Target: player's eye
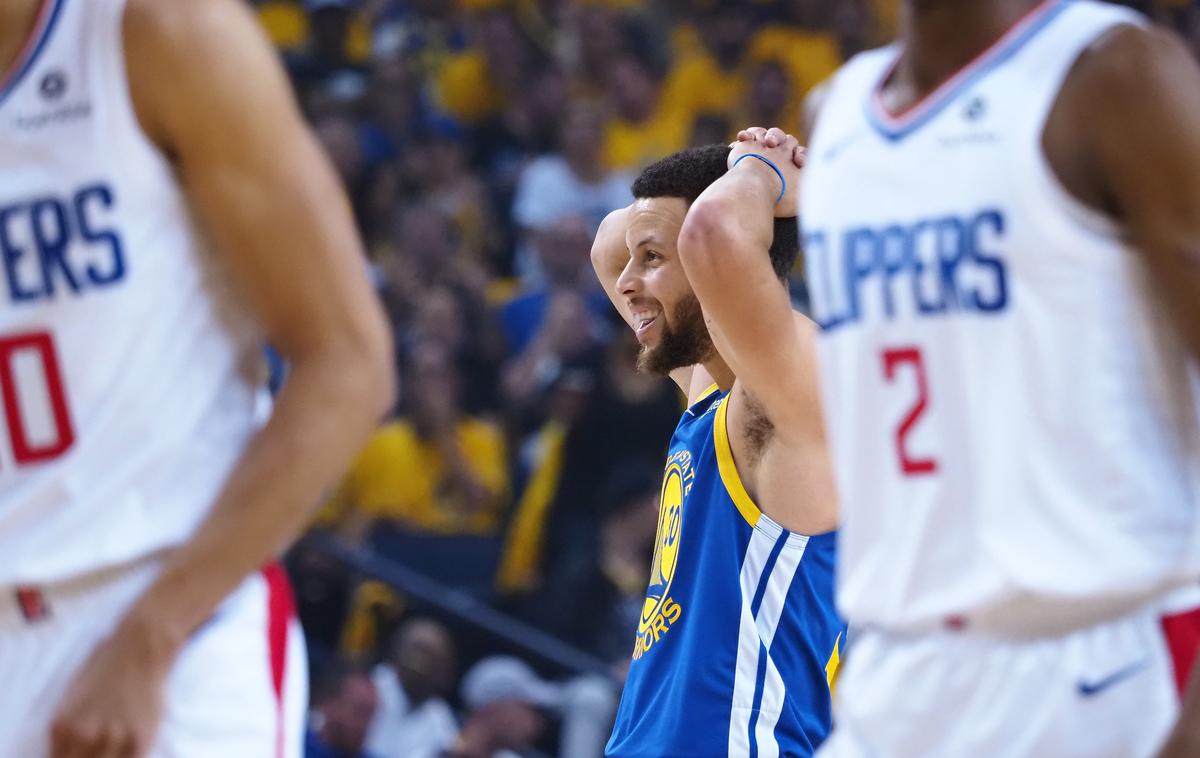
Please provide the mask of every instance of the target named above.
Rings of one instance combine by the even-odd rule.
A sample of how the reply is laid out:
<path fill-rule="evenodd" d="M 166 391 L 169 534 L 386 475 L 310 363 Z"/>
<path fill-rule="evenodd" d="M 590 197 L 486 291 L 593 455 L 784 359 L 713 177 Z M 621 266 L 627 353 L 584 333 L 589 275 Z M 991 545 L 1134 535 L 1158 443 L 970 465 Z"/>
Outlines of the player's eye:
<path fill-rule="evenodd" d="M 662 256 L 658 252 L 651 250 L 647 250 L 644 255 L 644 260 L 647 262 L 656 262 L 662 259 Z"/>

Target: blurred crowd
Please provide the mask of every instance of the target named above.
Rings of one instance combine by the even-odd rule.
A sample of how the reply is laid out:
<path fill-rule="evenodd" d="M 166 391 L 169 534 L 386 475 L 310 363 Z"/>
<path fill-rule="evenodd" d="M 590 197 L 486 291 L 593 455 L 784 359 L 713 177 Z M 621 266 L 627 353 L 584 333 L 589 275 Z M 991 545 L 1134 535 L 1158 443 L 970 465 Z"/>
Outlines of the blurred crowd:
<path fill-rule="evenodd" d="M 634 372 L 637 343 L 596 285 L 588 257 L 592 235 L 606 213 L 631 201 L 629 186 L 641 166 L 686 146 L 729 141 L 742 125 L 779 125 L 802 134 L 806 96 L 852 54 L 895 36 L 897 0 L 262 0 L 254 8 L 286 63 L 301 105 L 347 188 L 379 288 L 395 326 L 402 399 L 320 512 L 313 534 L 331 534 L 404 565 L 564 642 L 603 668 L 585 675 L 498 641 L 438 606 L 361 577 L 306 539 L 288 559 L 310 645 L 314 709 L 307 755 L 386 758 L 512 755 L 588 758 L 600 755 L 639 618 L 656 530 L 660 466 L 682 403 L 671 384 Z M 1200 4 L 1186 0 L 1157 0 L 1136 5 L 1180 29 L 1200 52 Z"/>

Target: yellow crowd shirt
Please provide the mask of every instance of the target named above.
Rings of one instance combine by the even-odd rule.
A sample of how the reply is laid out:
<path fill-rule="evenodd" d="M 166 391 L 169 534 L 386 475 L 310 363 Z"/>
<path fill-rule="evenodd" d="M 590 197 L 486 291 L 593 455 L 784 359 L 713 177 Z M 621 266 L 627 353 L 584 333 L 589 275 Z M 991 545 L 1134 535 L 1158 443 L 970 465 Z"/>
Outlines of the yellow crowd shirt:
<path fill-rule="evenodd" d="M 509 488 L 506 446 L 502 432 L 496 425 L 479 419 L 467 418 L 458 423 L 457 434 L 460 453 L 477 481 L 492 497 L 485 507 L 472 511 L 441 492 L 445 468 L 442 456 L 434 444 L 419 437 L 411 423 L 399 420 L 386 424 L 376 432 L 358 458 L 341 486 L 336 501 L 341 508 L 349 508 L 371 517 L 396 520 L 428 531 L 445 534 L 492 534 L 498 526 Z"/>

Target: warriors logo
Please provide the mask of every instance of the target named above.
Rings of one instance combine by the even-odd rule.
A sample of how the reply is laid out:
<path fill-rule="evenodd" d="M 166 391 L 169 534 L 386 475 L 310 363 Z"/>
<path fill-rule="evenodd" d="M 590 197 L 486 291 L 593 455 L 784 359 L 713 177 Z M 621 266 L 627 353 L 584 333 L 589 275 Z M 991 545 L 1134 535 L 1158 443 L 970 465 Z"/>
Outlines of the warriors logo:
<path fill-rule="evenodd" d="M 685 450 L 677 453 L 669 459 L 661 490 L 658 529 L 649 585 L 640 620 L 634 658 L 640 658 L 682 615 L 682 607 L 670 598 L 670 591 L 678 563 L 683 524 L 683 502 L 695 473 L 691 469 L 691 454 Z"/>

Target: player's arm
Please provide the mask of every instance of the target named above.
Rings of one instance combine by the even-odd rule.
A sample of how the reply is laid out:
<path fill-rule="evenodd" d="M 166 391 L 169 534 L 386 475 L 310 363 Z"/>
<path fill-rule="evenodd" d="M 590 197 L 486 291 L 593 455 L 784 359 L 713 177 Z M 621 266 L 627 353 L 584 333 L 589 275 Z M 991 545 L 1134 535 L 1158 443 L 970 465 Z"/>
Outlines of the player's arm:
<path fill-rule="evenodd" d="M 736 375 L 740 387 L 754 397 L 773 426 L 775 436 L 793 456 L 797 479 L 812 496 L 796 502 L 818 503 L 828 511 L 770 514 L 790 522 L 830 524 L 836 519 L 836 498 L 822 419 L 815 352 L 816 327 L 809 319 L 793 311 L 789 293 L 774 272 L 768 252 L 773 239 L 776 209 L 796 208 L 802 151 L 794 140 L 776 129 L 769 132 L 757 128 L 758 137 L 739 140 L 731 155 L 731 162 L 748 153 L 760 153 L 777 165 L 788 183 L 786 194 L 780 199 L 781 180 L 774 170 L 756 158 L 741 159 L 728 173 L 708 187 L 689 209 L 679 239 L 679 254 L 689 280 L 703 308 L 715 346 Z M 738 417 L 747 410 L 733 397 L 729 412 L 731 425 L 739 426 Z"/>
<path fill-rule="evenodd" d="M 795 318 L 788 291 L 775 274 L 768 252 L 773 239 L 776 203 L 782 187 L 780 177 L 767 164 L 755 158 L 746 158 L 707 188 L 690 207 L 679 237 L 679 255 L 689 281 L 702 306 L 715 345 L 743 386 L 758 400 L 779 434 L 805 434 L 801 430 L 812 426 L 812 404 L 816 404 L 811 325 L 805 318 Z M 799 170 L 793 163 L 794 139 L 789 145 L 769 147 L 763 141 L 738 142 L 731 160 L 744 153 L 761 153 L 781 169 L 790 186 L 779 206 L 793 207 Z"/>
<path fill-rule="evenodd" d="M 248 8 L 238 0 L 129 0 L 124 21 L 124 38 L 131 91 L 139 119 L 148 135 L 175 161 L 192 211 L 270 340 L 293 367 L 268 424 L 255 436 L 195 536 L 167 556 L 163 572 L 125 616 L 111 639 L 91 657 L 65 698 L 54 725 L 55 755 L 143 755 L 154 735 L 164 675 L 186 640 L 241 581 L 280 553 L 304 528 L 316 503 L 348 465 L 394 397 L 391 342 L 384 314 L 371 290 L 348 203 L 331 168 L 299 114 L 280 64 Z"/>
<path fill-rule="evenodd" d="M 632 316 L 617 290 L 617 282 L 631 259 L 626 240 L 626 232 L 630 207 L 611 211 L 601 223 L 593 243 L 590 255 L 592 264 L 598 279 L 617 312 L 633 331 L 634 327 Z M 671 372 L 670 377 L 689 398 L 693 397 L 691 389 L 695 367 L 684 367 Z"/>
<path fill-rule="evenodd" d="M 600 224 L 591 248 L 590 257 L 594 270 L 601 285 L 618 313 L 632 330 L 634 328 L 632 316 L 624 306 L 616 289 L 616 283 L 631 257 L 626 244 L 626 231 L 630 210 L 630 206 L 610 212 Z"/>
<path fill-rule="evenodd" d="M 1082 57 L 1070 76 L 1048 128 L 1048 140 L 1058 118 L 1072 129 L 1089 165 L 1095 168 L 1090 184 L 1117 215 L 1146 262 L 1151 281 L 1194 357 L 1200 357 L 1200 97 L 1200 71 L 1180 41 L 1164 30 L 1124 28 L 1108 36 Z M 1200 755 L 1200 673 L 1193 671 L 1178 723 L 1161 757 Z"/>

